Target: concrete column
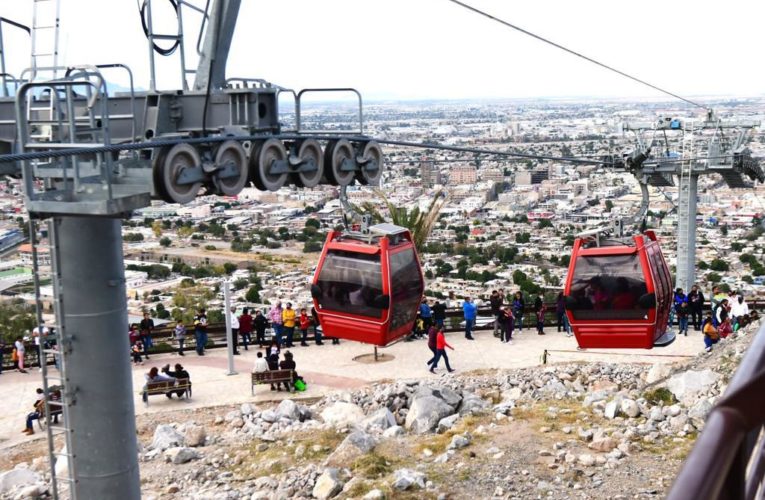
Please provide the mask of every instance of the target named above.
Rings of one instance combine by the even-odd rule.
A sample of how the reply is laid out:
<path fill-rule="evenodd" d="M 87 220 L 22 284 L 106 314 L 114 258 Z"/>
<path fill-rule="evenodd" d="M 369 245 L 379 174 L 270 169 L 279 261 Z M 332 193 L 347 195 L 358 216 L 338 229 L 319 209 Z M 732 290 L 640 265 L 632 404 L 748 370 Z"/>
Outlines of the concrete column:
<path fill-rule="evenodd" d="M 127 331 L 128 324 L 120 220 L 92 217 L 62 217 L 56 221 L 61 280 L 61 291 L 64 333 L 71 341 L 71 351 L 65 360 L 69 385 L 74 391 L 74 403 L 69 410 L 70 420 L 67 424 L 72 430 L 72 450 L 77 481 L 77 499 L 96 499 L 132 500 L 140 498 L 140 482 L 138 466 L 134 398 Z"/>
<path fill-rule="evenodd" d="M 695 281 L 696 227 L 696 214 L 698 179 L 698 175 L 680 177 L 678 209 L 678 226 L 677 257 L 676 286 L 683 289 L 686 294 Z"/>

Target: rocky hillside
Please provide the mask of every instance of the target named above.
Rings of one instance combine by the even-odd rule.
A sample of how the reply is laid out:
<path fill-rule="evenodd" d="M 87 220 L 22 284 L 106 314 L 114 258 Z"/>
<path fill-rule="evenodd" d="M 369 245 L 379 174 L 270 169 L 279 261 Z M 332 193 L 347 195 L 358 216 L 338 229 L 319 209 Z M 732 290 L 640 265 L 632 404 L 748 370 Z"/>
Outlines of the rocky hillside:
<path fill-rule="evenodd" d="M 537 368 L 406 380 L 377 385 L 355 392 L 336 393 L 309 406 L 286 400 L 276 406 L 220 408 L 144 417 L 139 423 L 141 446 L 140 456 L 144 498 L 180 499 L 407 498 L 639 498 L 664 496 L 702 426 L 708 412 L 722 392 L 758 327 L 752 326 L 741 334 L 723 341 L 714 350 L 677 365 L 584 364 L 578 363 L 543 366 Z M 15 460 L 27 459 L 0 477 L 1 498 L 32 498 L 45 492 L 45 461 L 30 450 L 20 450 Z"/>

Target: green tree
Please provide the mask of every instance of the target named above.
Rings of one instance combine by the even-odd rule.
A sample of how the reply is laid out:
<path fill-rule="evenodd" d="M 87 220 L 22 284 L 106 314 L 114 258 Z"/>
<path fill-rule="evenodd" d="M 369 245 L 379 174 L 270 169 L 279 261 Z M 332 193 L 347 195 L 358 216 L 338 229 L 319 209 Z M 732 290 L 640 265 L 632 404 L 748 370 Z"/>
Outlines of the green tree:
<path fill-rule="evenodd" d="M 707 281 L 716 284 L 720 282 L 722 278 L 718 273 L 714 272 L 710 272 L 707 276 Z"/>
<path fill-rule="evenodd" d="M 252 285 L 248 290 L 245 295 L 246 302 L 255 303 L 260 303 L 259 287 Z"/>
<path fill-rule="evenodd" d="M 722 259 L 717 258 L 712 261 L 710 265 L 710 269 L 714 271 L 724 272 L 729 271 L 729 265 L 726 261 Z"/>
<path fill-rule="evenodd" d="M 305 223 L 305 227 L 307 228 L 312 227 L 318 231 L 321 227 L 321 223 L 318 219 L 312 218 L 308 218 Z"/>
<path fill-rule="evenodd" d="M 23 300 L 13 300 L 8 302 L 0 302 L 0 337 L 6 344 L 10 345 L 15 341 L 17 337 L 26 335 L 34 328 L 36 323 L 34 307 L 25 303 Z"/>
<path fill-rule="evenodd" d="M 538 228 L 541 229 L 546 228 L 550 228 L 554 227 L 553 222 L 548 219 L 541 219 L 538 224 Z"/>
<path fill-rule="evenodd" d="M 390 223 L 409 229 L 412 234 L 413 241 L 418 252 L 423 252 L 426 241 L 439 218 L 440 212 L 448 200 L 448 192 L 440 191 L 435 194 L 427 209 L 423 211 L 417 206 L 410 210 L 405 207 L 397 206 L 390 201 L 381 190 L 375 190 L 376 195 L 382 199 L 390 214 Z M 359 213 L 371 215 L 373 221 L 380 223 L 386 220 L 380 213 L 374 203 L 366 201 L 360 208 L 356 207 Z"/>
<path fill-rule="evenodd" d="M 605 203 L 605 212 L 611 212 L 614 206 L 614 203 L 610 200 L 606 200 Z"/>
<path fill-rule="evenodd" d="M 170 238 L 165 236 L 166 237 L 162 237 L 159 241 L 159 244 L 163 247 L 168 247 L 170 246 L 172 242 Z"/>
<path fill-rule="evenodd" d="M 223 264 L 223 266 L 225 274 L 230 275 L 235 271 L 237 270 L 237 265 L 233 263 L 227 262 Z"/>
<path fill-rule="evenodd" d="M 321 242 L 314 240 L 310 240 L 305 242 L 303 249 L 303 253 L 307 253 L 320 252 L 323 246 Z"/>

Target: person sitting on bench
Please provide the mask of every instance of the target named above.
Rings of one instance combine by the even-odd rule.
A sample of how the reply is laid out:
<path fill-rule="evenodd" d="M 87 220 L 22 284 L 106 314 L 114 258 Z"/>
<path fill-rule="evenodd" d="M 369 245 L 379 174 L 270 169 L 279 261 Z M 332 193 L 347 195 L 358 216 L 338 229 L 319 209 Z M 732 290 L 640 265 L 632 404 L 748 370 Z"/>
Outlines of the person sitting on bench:
<path fill-rule="evenodd" d="M 143 390 L 142 396 L 144 403 L 148 403 L 148 384 L 153 382 L 170 381 L 175 382 L 176 380 L 174 377 L 167 375 L 159 373 L 159 369 L 156 367 L 152 367 L 149 372 L 145 376 L 146 384 Z M 169 391 L 165 394 L 170 399 L 173 391 Z"/>
<path fill-rule="evenodd" d="M 167 375 L 176 379 L 183 380 L 187 381 L 188 386 L 175 391 L 168 392 L 168 397 L 171 398 L 173 393 L 177 395 L 179 399 L 189 390 L 191 385 L 189 372 L 185 370 L 183 366 L 179 363 L 174 364 L 174 371 L 170 371 L 170 365 L 168 364 L 163 367 L 162 372 Z"/>
<path fill-rule="evenodd" d="M 288 351 L 284 353 L 284 358 L 279 364 L 279 368 L 283 370 L 293 370 L 293 381 L 297 378 L 296 368 L 296 364 L 293 358 L 293 354 Z M 292 392 L 291 382 L 284 381 L 276 384 L 283 384 L 285 388 L 288 392 Z"/>

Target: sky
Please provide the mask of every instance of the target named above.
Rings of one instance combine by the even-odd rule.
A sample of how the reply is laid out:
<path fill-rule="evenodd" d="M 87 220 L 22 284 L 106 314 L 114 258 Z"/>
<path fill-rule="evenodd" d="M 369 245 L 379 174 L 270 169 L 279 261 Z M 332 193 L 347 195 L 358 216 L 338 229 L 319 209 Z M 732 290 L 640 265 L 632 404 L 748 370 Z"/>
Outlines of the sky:
<path fill-rule="evenodd" d="M 480 99 L 548 97 L 662 97 L 658 93 L 471 12 L 447 0 L 243 0 L 228 63 L 227 76 L 259 77 L 289 88 L 330 87 L 356 87 L 367 100 Z M 692 1 L 535 0 L 531 1 L 465 0 L 477 8 L 683 96 L 765 96 L 765 65 L 761 64 L 765 42 L 760 23 L 765 17 L 765 2 L 752 0 Z M 138 87 L 148 88 L 148 51 L 135 0 L 62 0 L 60 51 L 65 64 L 125 63 L 132 68 Z M 3 26 L 8 71 L 18 75 L 29 63 L 29 37 L 15 29 Z M 181 87 L 178 57 L 157 57 L 160 89 Z M 0 16 L 31 25 L 32 0 L 0 0 Z M 168 0 L 153 0 L 156 22 L 169 33 L 176 28 Z M 190 66 L 196 67 L 195 45 L 198 16 L 190 12 L 184 17 Z M 107 77 L 124 84 L 124 77 Z M 191 0 L 202 6 L 205 0 Z"/>

